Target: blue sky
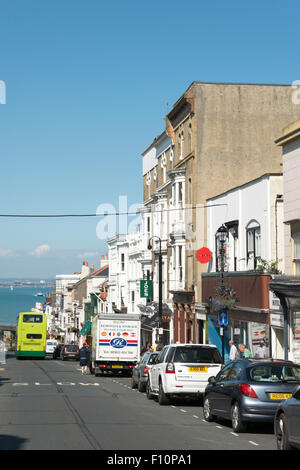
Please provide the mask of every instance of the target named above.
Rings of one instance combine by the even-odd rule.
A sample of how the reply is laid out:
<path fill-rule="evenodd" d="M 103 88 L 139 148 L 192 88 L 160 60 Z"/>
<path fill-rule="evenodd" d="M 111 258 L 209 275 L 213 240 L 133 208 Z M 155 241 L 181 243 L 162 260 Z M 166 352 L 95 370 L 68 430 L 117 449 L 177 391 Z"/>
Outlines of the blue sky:
<path fill-rule="evenodd" d="M 108 2 L 100 0 L 0 0 L 0 79 L 6 83 L 6 104 L 0 104 L 0 150 L 1 168 L 0 179 L 1 213 L 94 213 L 101 203 L 110 203 L 118 210 L 119 195 L 127 195 L 128 206 L 142 201 L 141 153 L 163 129 L 166 103 L 171 107 L 194 80 L 204 81 L 272 83 L 290 83 L 300 79 L 299 62 L 299 3 L 293 0 L 286 3 L 275 0 L 245 2 L 237 1 L 170 1 L 119 0 Z M 62 272 L 72 272 L 81 268 L 82 255 L 98 266 L 101 254 L 106 252 L 105 243 L 96 236 L 97 219 L 87 219 L 0 219 L 0 277 L 50 277 Z"/>

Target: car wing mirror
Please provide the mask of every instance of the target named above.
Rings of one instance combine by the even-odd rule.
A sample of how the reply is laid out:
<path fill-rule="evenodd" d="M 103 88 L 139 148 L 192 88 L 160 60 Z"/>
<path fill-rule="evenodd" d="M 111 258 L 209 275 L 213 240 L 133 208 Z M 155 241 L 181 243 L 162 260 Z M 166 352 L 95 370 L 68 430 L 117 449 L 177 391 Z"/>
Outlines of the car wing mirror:
<path fill-rule="evenodd" d="M 216 380 L 217 379 L 213 376 L 212 376 L 208 378 L 208 382 L 213 385 L 215 384 Z"/>

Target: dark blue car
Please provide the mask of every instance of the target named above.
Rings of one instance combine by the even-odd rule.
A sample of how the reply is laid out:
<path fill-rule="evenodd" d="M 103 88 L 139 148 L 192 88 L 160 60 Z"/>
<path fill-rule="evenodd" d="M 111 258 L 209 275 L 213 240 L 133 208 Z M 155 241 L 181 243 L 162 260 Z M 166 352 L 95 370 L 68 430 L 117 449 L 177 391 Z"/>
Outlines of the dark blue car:
<path fill-rule="evenodd" d="M 232 429 L 236 432 L 242 432 L 246 430 L 248 422 L 273 422 L 279 404 L 286 399 L 291 397 L 295 391 L 300 385 L 300 366 L 290 361 L 276 360 L 272 359 L 266 360 L 240 359 L 229 363 L 222 369 L 216 377 L 210 377 L 208 386 L 206 387 L 203 406 L 203 414 L 206 421 L 211 421 L 217 418 L 224 418 L 232 421 Z"/>
<path fill-rule="evenodd" d="M 278 450 L 287 450 L 291 449 L 296 448 L 300 449 L 300 386 L 295 392 L 292 397 L 286 400 L 280 404 L 276 412 L 274 423 L 274 430 L 276 438 L 277 446 Z"/>

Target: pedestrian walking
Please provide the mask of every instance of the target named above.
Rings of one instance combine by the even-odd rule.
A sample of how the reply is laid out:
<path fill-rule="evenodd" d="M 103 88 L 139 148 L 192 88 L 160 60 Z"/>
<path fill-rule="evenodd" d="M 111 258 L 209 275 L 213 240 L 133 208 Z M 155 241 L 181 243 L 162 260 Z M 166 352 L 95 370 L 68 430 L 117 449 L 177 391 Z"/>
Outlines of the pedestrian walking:
<path fill-rule="evenodd" d="M 235 346 L 233 341 L 232 338 L 229 342 L 230 349 L 229 356 L 230 361 L 232 361 L 236 359 L 238 354 L 238 352 L 236 346 Z"/>
<path fill-rule="evenodd" d="M 82 347 L 80 350 L 80 363 L 82 374 L 87 374 L 89 356 L 90 352 L 88 345 L 86 342 L 84 342 Z"/>
<path fill-rule="evenodd" d="M 240 352 L 240 356 L 245 359 L 251 358 L 252 357 L 251 352 L 246 346 L 245 344 L 239 344 L 238 348 Z"/>

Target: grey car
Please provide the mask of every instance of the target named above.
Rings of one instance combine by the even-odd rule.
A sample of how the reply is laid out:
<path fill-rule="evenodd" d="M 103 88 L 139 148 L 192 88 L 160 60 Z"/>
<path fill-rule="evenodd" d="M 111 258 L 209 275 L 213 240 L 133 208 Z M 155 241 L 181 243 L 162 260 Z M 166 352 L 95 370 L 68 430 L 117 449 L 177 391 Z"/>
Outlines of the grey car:
<path fill-rule="evenodd" d="M 276 412 L 274 423 L 274 432 L 276 437 L 277 447 L 280 450 L 289 450 L 295 448 L 300 449 L 300 386 L 291 397 L 280 404 Z"/>
<path fill-rule="evenodd" d="M 279 404 L 286 399 L 291 397 L 295 390 L 300 384 L 300 365 L 294 363 L 290 361 L 274 360 L 275 359 L 265 360 L 240 359 L 227 364 L 216 377 L 210 377 L 208 386 L 206 387 L 203 405 L 203 413 L 205 421 L 211 421 L 219 417 L 231 420 L 234 432 L 242 432 L 246 430 L 248 422 L 273 422 L 275 414 Z"/>
<path fill-rule="evenodd" d="M 142 357 L 140 361 L 136 365 L 133 370 L 132 375 L 132 379 L 131 384 L 132 388 L 138 388 L 139 392 L 143 392 L 146 390 L 146 386 L 148 378 L 148 372 L 155 360 L 159 353 L 151 351 L 147 351 Z"/>

